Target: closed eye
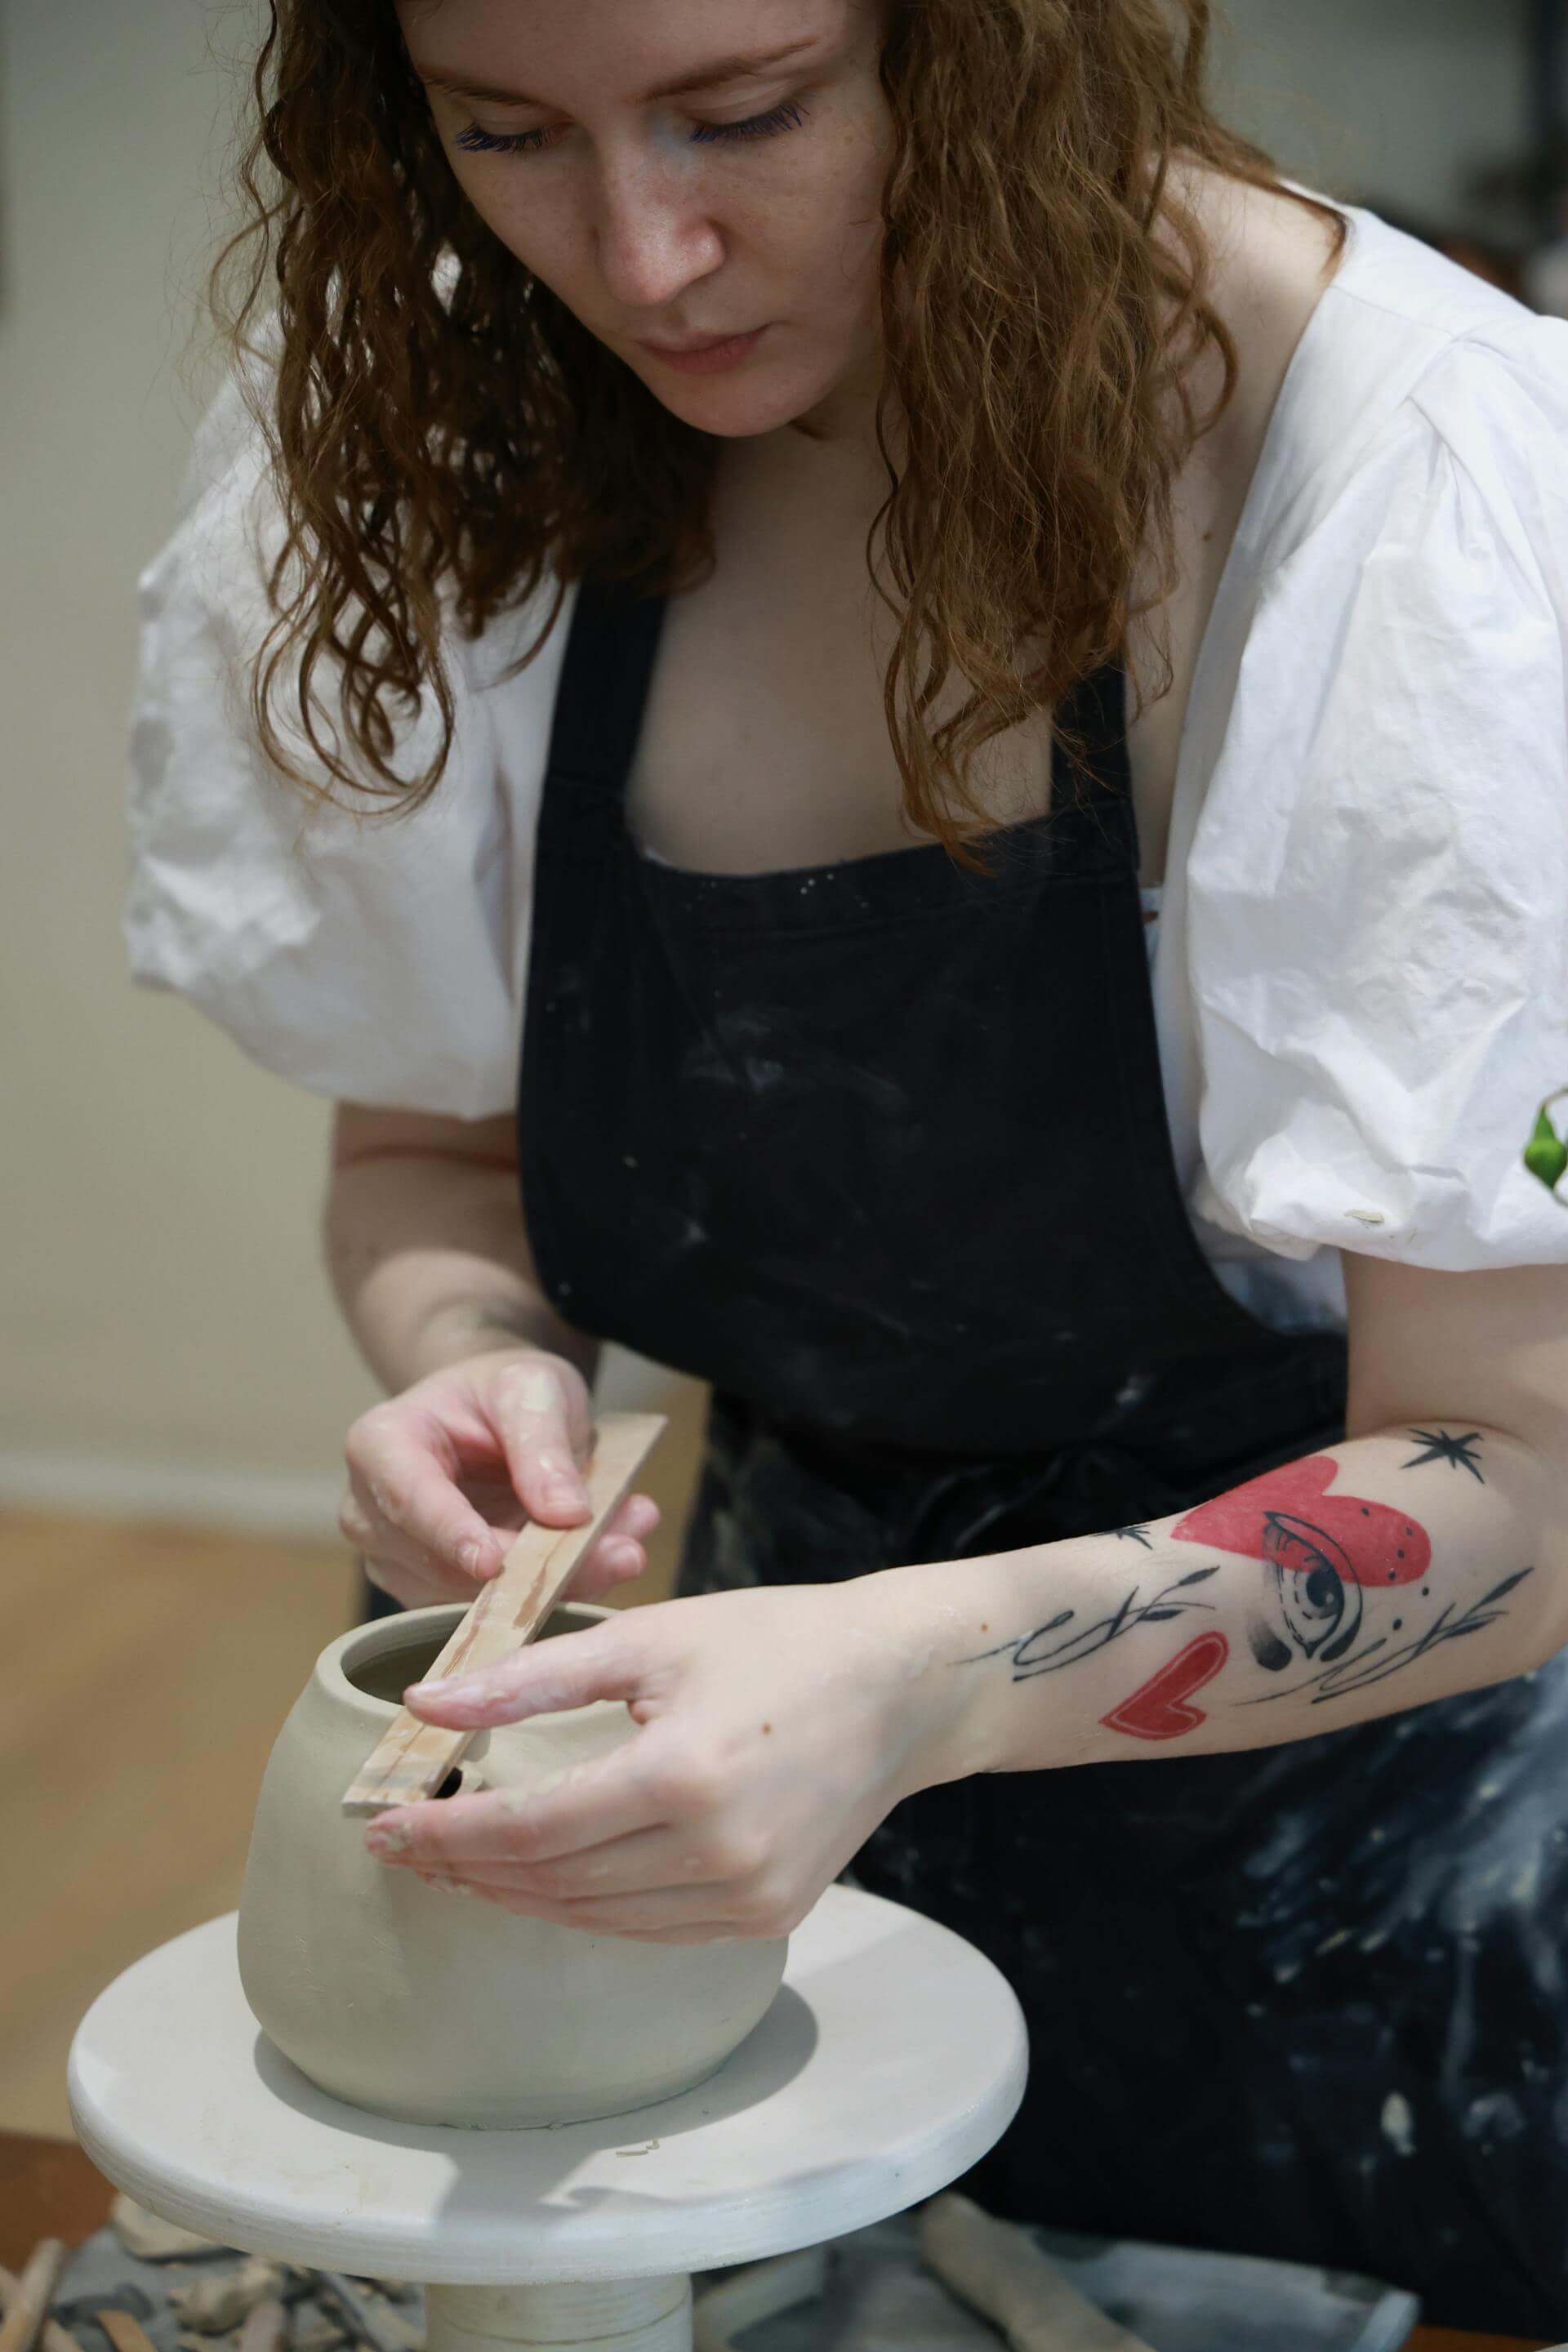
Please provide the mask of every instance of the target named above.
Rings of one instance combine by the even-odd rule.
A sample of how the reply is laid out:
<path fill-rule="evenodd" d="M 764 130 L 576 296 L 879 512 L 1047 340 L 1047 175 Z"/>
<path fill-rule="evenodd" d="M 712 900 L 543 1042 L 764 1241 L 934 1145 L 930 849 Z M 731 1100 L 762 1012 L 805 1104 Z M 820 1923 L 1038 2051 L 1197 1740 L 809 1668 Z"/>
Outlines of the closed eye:
<path fill-rule="evenodd" d="M 788 101 L 768 112 L 731 124 L 699 124 L 691 133 L 692 144 L 765 137 L 799 125 L 806 110 L 795 101 Z M 472 121 L 456 136 L 455 144 L 469 152 L 515 153 L 535 152 L 547 144 L 551 134 L 541 128 L 506 134 L 492 133 Z"/>

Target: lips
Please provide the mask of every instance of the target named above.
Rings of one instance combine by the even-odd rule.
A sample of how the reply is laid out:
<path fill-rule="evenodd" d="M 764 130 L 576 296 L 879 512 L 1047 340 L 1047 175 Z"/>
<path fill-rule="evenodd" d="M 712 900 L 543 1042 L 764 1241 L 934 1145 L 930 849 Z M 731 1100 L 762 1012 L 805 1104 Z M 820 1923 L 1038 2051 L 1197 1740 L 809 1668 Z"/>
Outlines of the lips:
<path fill-rule="evenodd" d="M 688 342 L 668 342 L 648 341 L 646 347 L 655 351 L 679 356 L 690 354 L 716 348 L 720 345 L 741 339 L 753 331 L 736 330 L 726 333 L 710 336 Z"/>

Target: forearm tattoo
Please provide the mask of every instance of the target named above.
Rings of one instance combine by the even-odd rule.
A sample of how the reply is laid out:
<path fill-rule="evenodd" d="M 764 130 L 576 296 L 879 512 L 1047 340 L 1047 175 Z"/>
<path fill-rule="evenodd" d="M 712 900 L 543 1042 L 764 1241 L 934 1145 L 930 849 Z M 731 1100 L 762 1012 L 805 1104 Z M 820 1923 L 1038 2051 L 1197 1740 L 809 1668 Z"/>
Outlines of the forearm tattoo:
<path fill-rule="evenodd" d="M 1480 1632 L 1507 1613 L 1502 1604 L 1534 1570 L 1527 1565 L 1464 1606 L 1434 1598 L 1431 1542 L 1422 1524 L 1405 1511 L 1348 1493 L 1331 1492 L 1343 1466 L 1330 1455 L 1317 1455 L 1277 1468 L 1185 1514 L 1169 1531 L 1169 1540 L 1209 1546 L 1258 1561 L 1261 1573 L 1255 1601 L 1241 1612 L 1240 1631 L 1257 1667 L 1275 1677 L 1304 1664 L 1311 1670 L 1233 1705 L 1251 1706 L 1308 1693 L 1314 1706 L 1374 1685 L 1416 1664 L 1445 1644 Z M 1145 1593 L 1142 1580 L 1133 1581 L 1113 1608 L 1085 1622 L 1078 1606 L 1063 1606 L 1026 1633 L 954 1663 L 968 1664 L 1006 1656 L 1015 1684 L 1074 1667 L 1139 1628 L 1216 1611 L 1218 1601 L 1201 1589 L 1218 1572 L 1218 1563 L 1194 1570 Z M 1150 1741 L 1179 1738 L 1206 1719 L 1192 1696 L 1216 1677 L 1231 1654 L 1226 1633 L 1215 1625 L 1194 1635 L 1100 1721 L 1108 1727 Z M 1479 1431 L 1410 1430 L 1420 1449 L 1403 1468 L 1446 1465 L 1484 1484 Z M 1107 1532 L 1152 1550 L 1144 1525 L 1133 1524 Z M 1381 1592 L 1400 1612 L 1379 1609 L 1368 1622 L 1367 1600 Z"/>

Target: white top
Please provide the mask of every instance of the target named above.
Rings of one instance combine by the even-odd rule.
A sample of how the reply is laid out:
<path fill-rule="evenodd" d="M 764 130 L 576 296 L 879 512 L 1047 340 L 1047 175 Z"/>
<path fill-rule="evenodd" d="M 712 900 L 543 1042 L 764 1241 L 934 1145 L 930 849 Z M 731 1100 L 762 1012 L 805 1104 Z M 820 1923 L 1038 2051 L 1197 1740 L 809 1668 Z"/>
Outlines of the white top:
<path fill-rule="evenodd" d="M 1343 1322 L 1341 1247 L 1447 1271 L 1568 1261 L 1568 1211 L 1521 1163 L 1541 1100 L 1568 1080 L 1568 321 L 1542 317 L 1362 208 L 1347 207 L 1352 242 L 1287 371 L 1200 651 L 1184 730 L 1152 973 L 1167 1113 L 1184 1198 L 1220 1280 L 1279 1328 Z M 243 658 L 268 622 L 251 522 L 267 546 L 279 530 L 259 441 L 232 385 L 203 420 L 174 535 L 141 576 L 142 637 L 130 793 L 133 865 L 123 924 L 135 979 L 185 993 L 267 1066 L 323 1095 L 470 1118 L 506 1112 L 515 1100 L 536 812 L 574 588 L 545 648 L 519 677 L 495 682 L 547 610 L 550 590 L 471 643 L 448 633 L 458 727 L 450 766 L 429 803 L 405 820 L 313 808 L 266 767 L 246 708 Z M 433 740 L 430 707 L 406 732 L 411 773 Z"/>

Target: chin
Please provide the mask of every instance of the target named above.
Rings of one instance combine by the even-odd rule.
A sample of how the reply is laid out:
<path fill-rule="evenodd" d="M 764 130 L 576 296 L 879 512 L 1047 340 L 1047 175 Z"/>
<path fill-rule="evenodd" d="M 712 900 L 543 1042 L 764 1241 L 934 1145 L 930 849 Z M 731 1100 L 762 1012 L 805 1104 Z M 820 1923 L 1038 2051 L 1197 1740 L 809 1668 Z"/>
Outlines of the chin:
<path fill-rule="evenodd" d="M 654 362 L 634 363 L 647 386 L 668 410 L 695 429 L 719 439 L 754 439 L 788 433 L 810 441 L 830 444 L 851 436 L 861 405 L 858 361 L 847 352 L 837 362 L 808 369 L 795 353 L 756 366 L 710 378 L 655 375 Z"/>
<path fill-rule="evenodd" d="M 762 388 L 697 379 L 683 388 L 683 396 L 674 398 L 661 384 L 655 394 L 668 410 L 696 429 L 717 438 L 754 438 L 777 433 L 796 423 L 816 403 L 794 399 L 775 389 L 765 393 Z"/>

